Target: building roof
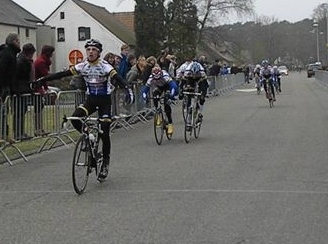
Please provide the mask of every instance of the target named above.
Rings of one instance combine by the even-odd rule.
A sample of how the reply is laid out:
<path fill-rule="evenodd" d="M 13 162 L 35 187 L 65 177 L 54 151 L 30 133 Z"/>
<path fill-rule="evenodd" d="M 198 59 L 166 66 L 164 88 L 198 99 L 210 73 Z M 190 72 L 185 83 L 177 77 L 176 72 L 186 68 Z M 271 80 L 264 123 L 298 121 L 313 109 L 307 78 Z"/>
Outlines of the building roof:
<path fill-rule="evenodd" d="M 36 23 L 43 23 L 43 21 L 32 14 L 22 7 L 11 0 L 0 0 L 1 7 L 0 10 L 0 24 L 8 25 L 25 27 L 32 28 L 36 28 Z"/>
<path fill-rule="evenodd" d="M 126 26 L 132 31 L 134 32 L 135 26 L 134 27 L 135 13 L 133 12 L 113 12 L 113 15 Z"/>

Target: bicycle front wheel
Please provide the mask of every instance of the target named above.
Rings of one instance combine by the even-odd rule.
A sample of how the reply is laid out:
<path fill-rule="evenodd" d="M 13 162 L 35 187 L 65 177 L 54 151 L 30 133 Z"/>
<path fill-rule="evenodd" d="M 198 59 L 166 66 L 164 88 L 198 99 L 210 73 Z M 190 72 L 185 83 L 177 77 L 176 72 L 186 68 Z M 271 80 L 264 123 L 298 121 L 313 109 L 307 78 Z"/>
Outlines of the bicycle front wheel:
<path fill-rule="evenodd" d="M 186 121 L 187 111 L 187 96 L 184 96 L 182 100 L 182 113 L 184 121 Z"/>
<path fill-rule="evenodd" d="M 88 180 L 90 170 L 90 166 L 91 154 L 87 139 L 82 135 L 77 142 L 75 147 L 72 166 L 72 175 L 73 185 L 75 192 L 79 195 L 83 193 L 86 187 Z"/>
<path fill-rule="evenodd" d="M 190 142 L 191 134 L 192 136 L 193 126 L 193 121 L 192 114 L 193 113 L 189 112 L 186 114 L 185 127 L 184 134 L 185 142 L 188 143 Z"/>
<path fill-rule="evenodd" d="M 194 130 L 194 134 L 195 138 L 199 138 L 201 128 L 202 124 L 202 118 L 199 117 L 199 113 L 197 113 L 195 124 Z"/>
<path fill-rule="evenodd" d="M 158 145 L 161 145 L 163 139 L 164 129 L 164 120 L 163 113 L 162 111 L 158 111 L 155 113 L 154 120 L 154 131 L 155 139 Z"/>

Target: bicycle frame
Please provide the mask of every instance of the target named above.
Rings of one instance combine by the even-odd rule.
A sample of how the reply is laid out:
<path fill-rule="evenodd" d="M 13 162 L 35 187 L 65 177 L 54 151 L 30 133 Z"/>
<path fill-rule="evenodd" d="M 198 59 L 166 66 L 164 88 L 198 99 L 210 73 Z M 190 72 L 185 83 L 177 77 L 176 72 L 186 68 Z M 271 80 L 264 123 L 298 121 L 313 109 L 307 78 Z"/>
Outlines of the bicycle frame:
<path fill-rule="evenodd" d="M 158 145 L 161 145 L 163 138 L 164 132 L 165 132 L 167 139 L 170 140 L 172 136 L 172 135 L 167 133 L 168 118 L 167 117 L 165 112 L 162 106 L 168 102 L 168 94 L 166 93 L 163 94 L 165 95 L 157 95 L 154 97 L 150 99 L 154 100 L 158 100 L 158 106 L 159 107 L 155 108 L 154 122 L 154 131 L 155 139 Z M 161 122 L 159 123 L 158 124 L 158 119 Z"/>
<path fill-rule="evenodd" d="M 197 122 L 199 110 L 199 98 L 201 95 L 201 93 L 184 91 L 183 93 L 187 98 L 187 112 L 185 122 L 185 134 L 184 132 L 185 138 L 185 143 L 189 143 L 191 136 L 193 130 L 195 138 L 198 138 L 201 126 L 201 122 Z"/>
<path fill-rule="evenodd" d="M 267 100 L 268 98 L 270 108 L 272 108 L 274 106 L 273 101 L 272 89 L 271 85 L 270 80 L 268 77 L 267 79 L 265 79 L 266 84 L 267 96 Z"/>
<path fill-rule="evenodd" d="M 96 177 L 98 181 L 103 182 L 99 177 L 100 170 L 103 162 L 103 157 L 102 152 L 99 151 L 100 139 L 100 135 L 103 134 L 103 130 L 101 128 L 101 122 L 112 122 L 112 119 L 104 119 L 89 117 L 68 117 L 67 120 L 79 120 L 82 124 L 82 134 L 76 144 L 74 152 L 72 170 L 72 176 L 74 189 L 77 194 L 82 194 L 86 187 L 88 180 L 89 175 L 93 168 L 95 168 Z M 82 175 L 78 176 L 80 171 L 82 171 Z M 80 178 L 82 179 L 80 184 Z"/>

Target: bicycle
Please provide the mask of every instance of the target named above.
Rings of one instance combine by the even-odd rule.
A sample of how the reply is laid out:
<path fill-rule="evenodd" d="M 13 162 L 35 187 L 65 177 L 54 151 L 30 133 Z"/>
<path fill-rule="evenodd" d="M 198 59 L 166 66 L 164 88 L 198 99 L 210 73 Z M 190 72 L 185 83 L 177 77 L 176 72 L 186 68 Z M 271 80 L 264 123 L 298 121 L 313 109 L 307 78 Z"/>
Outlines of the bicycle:
<path fill-rule="evenodd" d="M 197 92 L 183 91 L 184 97 L 186 97 L 187 103 L 188 104 L 185 122 L 184 136 L 186 144 L 187 143 L 189 143 L 192 135 L 193 132 L 196 139 L 199 137 L 202 124 L 202 118 L 200 118 L 199 113 L 199 98 L 202 94 Z"/>
<path fill-rule="evenodd" d="M 96 177 L 99 182 L 105 181 L 99 177 L 100 169 L 101 169 L 103 162 L 102 145 L 101 134 L 103 134 L 103 130 L 101 128 L 101 123 L 111 123 L 113 119 L 107 118 L 103 119 L 99 118 L 90 117 L 67 117 L 67 120 L 78 120 L 82 122 L 82 133 L 75 145 L 73 160 L 72 165 L 72 176 L 73 186 L 76 193 L 80 195 L 83 193 L 86 188 L 88 181 L 89 175 L 95 168 Z"/>
<path fill-rule="evenodd" d="M 257 74 L 255 77 L 255 84 L 256 82 L 255 86 L 257 90 L 257 95 L 260 95 L 261 93 L 261 83 L 260 78 Z"/>
<path fill-rule="evenodd" d="M 272 92 L 272 88 L 270 82 L 270 80 L 269 79 L 265 79 L 266 84 L 267 96 L 267 100 L 268 98 L 270 108 L 274 107 L 274 102 Z"/>
<path fill-rule="evenodd" d="M 187 96 L 183 96 L 182 103 L 182 112 L 184 123 L 186 120 L 187 113 L 187 109 L 188 97 Z"/>
<path fill-rule="evenodd" d="M 158 101 L 158 108 L 155 108 L 154 119 L 154 131 L 155 139 L 158 145 L 162 145 L 161 144 L 163 140 L 164 133 L 164 131 L 168 140 L 171 140 L 172 136 L 173 135 L 168 133 L 168 119 L 165 112 L 163 108 L 163 105 L 171 101 L 169 98 L 169 94 L 167 91 L 163 96 L 157 95 L 151 99 L 155 100 L 156 98 Z"/>

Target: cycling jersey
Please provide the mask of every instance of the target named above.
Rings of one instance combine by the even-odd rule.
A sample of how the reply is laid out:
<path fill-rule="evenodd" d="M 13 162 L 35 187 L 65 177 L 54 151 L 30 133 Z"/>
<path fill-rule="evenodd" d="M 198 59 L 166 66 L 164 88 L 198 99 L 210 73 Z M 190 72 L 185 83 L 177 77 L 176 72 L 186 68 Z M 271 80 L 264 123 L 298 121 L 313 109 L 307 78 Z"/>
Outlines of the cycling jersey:
<path fill-rule="evenodd" d="M 83 62 L 77 64 L 70 69 L 73 74 L 81 74 L 84 79 L 86 83 L 87 89 L 87 95 L 110 95 L 114 88 L 110 81 L 110 77 L 113 77 L 117 73 L 115 69 L 106 61 L 102 59 L 98 59 L 98 60 L 92 63 L 86 60 Z"/>
<path fill-rule="evenodd" d="M 172 79 L 168 72 L 166 70 L 162 70 L 162 77 L 159 79 L 154 79 L 153 75 L 151 74 L 148 79 L 146 83 L 147 86 L 149 86 L 153 85 L 158 87 L 162 87 L 169 83 L 169 82 L 173 80 Z"/>

